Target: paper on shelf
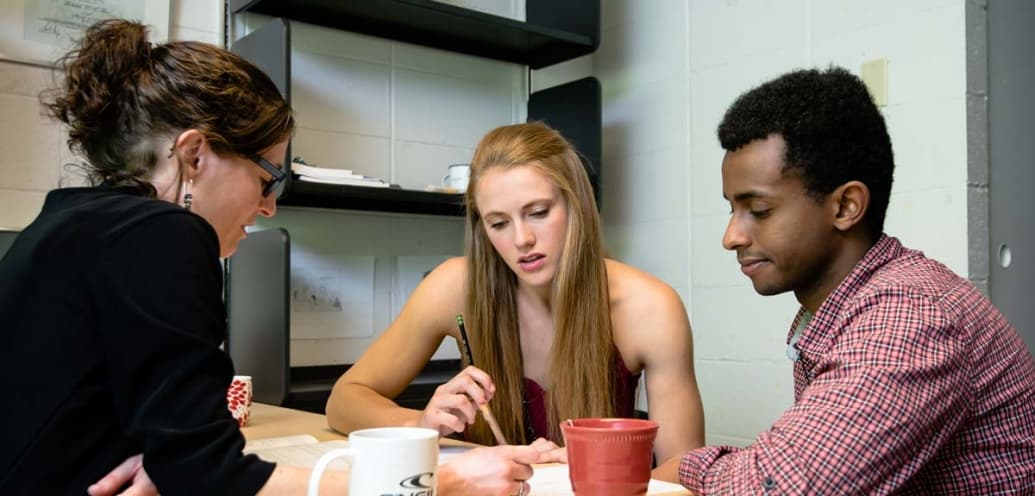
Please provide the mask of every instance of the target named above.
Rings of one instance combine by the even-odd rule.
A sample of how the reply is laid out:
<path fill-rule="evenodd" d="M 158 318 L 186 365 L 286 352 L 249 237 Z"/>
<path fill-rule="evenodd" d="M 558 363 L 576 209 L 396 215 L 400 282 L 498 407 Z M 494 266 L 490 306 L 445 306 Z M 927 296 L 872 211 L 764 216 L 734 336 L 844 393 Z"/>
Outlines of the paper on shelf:
<path fill-rule="evenodd" d="M 328 184 L 350 185 L 367 187 L 386 188 L 390 185 L 378 179 L 367 179 L 362 176 L 348 177 L 328 178 L 300 175 L 299 180 L 310 182 Z"/>
<path fill-rule="evenodd" d="M 424 191 L 441 193 L 454 194 L 461 194 L 465 192 L 454 188 L 444 186 L 428 185 L 424 188 Z"/>
<path fill-rule="evenodd" d="M 348 177 L 361 178 L 364 177 L 353 173 L 352 170 L 346 169 L 328 168 L 315 166 L 292 161 L 291 166 L 293 171 L 300 175 L 322 178 L 346 178 Z"/>

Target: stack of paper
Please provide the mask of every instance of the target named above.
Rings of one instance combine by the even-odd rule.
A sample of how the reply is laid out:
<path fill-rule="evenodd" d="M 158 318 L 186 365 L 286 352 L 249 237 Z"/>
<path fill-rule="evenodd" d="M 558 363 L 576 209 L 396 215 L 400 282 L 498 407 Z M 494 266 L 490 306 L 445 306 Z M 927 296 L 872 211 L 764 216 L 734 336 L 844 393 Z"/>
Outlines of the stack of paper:
<path fill-rule="evenodd" d="M 346 448 L 350 445 L 346 440 L 318 441 L 313 435 L 297 435 L 248 441 L 242 451 L 246 454 L 254 454 L 265 461 L 312 468 L 322 455 L 335 449 Z M 450 459 L 468 451 L 472 447 L 447 445 L 440 447 L 439 464 L 445 463 Z M 331 463 L 330 468 L 347 468 L 347 463 L 343 460 L 337 460 Z"/>
<path fill-rule="evenodd" d="M 347 169 L 339 169 L 318 167 L 301 162 L 298 158 L 292 161 L 292 171 L 299 175 L 299 179 L 304 181 L 331 184 L 353 185 L 371 187 L 379 187 L 388 188 L 389 184 L 378 178 L 356 174 Z"/>

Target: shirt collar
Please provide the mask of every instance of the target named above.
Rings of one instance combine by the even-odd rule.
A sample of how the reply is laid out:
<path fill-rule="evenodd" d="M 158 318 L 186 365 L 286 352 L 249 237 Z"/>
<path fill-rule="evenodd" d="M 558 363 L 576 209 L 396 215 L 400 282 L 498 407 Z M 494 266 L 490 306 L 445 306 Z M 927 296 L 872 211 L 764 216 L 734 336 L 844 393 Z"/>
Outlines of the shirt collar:
<path fill-rule="evenodd" d="M 902 253 L 903 247 L 897 238 L 882 234 L 878 241 L 873 245 L 845 278 L 823 302 L 815 314 L 809 317 L 810 313 L 804 306 L 800 307 L 788 331 L 787 341 L 789 345 L 800 323 L 805 319 L 809 319 L 794 346 L 800 354 L 816 356 L 822 353 L 834 336 L 829 334 L 829 330 L 833 329 L 842 310 L 879 269 Z"/>

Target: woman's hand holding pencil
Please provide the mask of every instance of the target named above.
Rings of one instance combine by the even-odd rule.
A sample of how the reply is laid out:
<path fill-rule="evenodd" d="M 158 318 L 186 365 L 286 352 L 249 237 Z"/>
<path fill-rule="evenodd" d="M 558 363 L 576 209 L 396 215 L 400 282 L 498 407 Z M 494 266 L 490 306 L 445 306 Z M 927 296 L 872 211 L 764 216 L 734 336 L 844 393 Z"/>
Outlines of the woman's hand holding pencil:
<path fill-rule="evenodd" d="M 474 423 L 478 411 L 480 411 L 491 429 L 498 445 L 507 445 L 508 443 L 489 407 L 488 403 L 495 392 L 495 385 L 488 374 L 475 366 L 462 316 L 456 315 L 460 334 L 459 344 L 468 366 L 444 385 L 439 386 L 422 413 L 418 426 L 436 429 L 442 435 L 448 435 L 457 432 L 463 432 L 467 426 Z"/>
<path fill-rule="evenodd" d="M 484 403 L 479 403 L 479 408 L 494 435 L 497 445 L 505 445 L 509 444 L 491 411 L 488 406 L 488 400 Z M 474 366 L 474 359 L 471 350 L 464 322 L 462 315 L 458 314 L 456 318 L 461 338 L 460 345 L 467 361 L 469 368 Z"/>
<path fill-rule="evenodd" d="M 482 405 L 487 404 L 495 392 L 495 386 L 487 373 L 473 366 L 468 366 L 446 383 L 438 387 L 422 413 L 417 426 L 437 429 L 442 436 L 465 431 L 467 426 L 473 424 Z"/>

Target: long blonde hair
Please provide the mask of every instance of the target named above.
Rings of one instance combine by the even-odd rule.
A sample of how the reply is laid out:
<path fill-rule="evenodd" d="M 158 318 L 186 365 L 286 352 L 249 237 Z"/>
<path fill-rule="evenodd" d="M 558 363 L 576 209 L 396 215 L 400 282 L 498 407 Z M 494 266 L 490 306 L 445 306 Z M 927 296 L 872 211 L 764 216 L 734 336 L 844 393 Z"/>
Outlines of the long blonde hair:
<path fill-rule="evenodd" d="M 543 123 L 532 122 L 500 127 L 489 132 L 480 142 L 472 159 L 470 185 L 466 194 L 466 245 L 467 275 L 465 304 L 470 343 L 475 362 L 492 377 L 497 387 L 492 407 L 508 440 L 513 443 L 527 443 L 523 400 L 524 378 L 516 302 L 517 277 L 496 252 L 486 234 L 474 193 L 482 176 L 492 168 L 532 167 L 559 188 L 568 209 L 568 222 L 562 256 L 552 283 L 552 304 L 554 334 L 549 360 L 547 410 L 550 439 L 561 442 L 559 422 L 566 418 L 615 416 L 615 358 L 600 218 L 587 174 L 572 145 L 556 131 Z M 470 430 L 470 440 L 485 444 L 495 443 L 488 427 L 480 418 Z"/>

